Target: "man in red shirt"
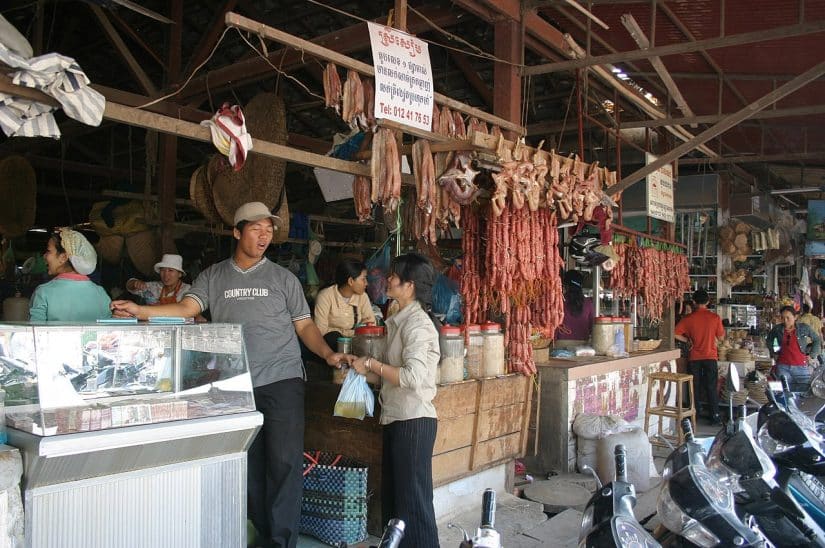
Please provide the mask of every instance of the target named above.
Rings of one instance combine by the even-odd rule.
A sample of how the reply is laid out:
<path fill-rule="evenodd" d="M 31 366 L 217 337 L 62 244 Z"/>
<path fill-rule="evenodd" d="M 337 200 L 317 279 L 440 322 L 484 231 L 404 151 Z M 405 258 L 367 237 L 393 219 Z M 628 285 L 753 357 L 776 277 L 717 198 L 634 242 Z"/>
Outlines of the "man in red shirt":
<path fill-rule="evenodd" d="M 690 343 L 691 347 L 688 359 L 689 372 L 693 375 L 694 394 L 698 399 L 702 389 L 708 393 L 706 401 L 709 408 L 708 414 L 711 424 L 721 424 L 718 409 L 718 366 L 717 362 L 718 356 L 716 342 L 724 339 L 725 333 L 721 318 L 706 308 L 710 298 L 705 290 L 701 289 L 693 293 L 693 298 L 696 308 L 694 312 L 680 320 L 675 329 L 675 339 Z"/>

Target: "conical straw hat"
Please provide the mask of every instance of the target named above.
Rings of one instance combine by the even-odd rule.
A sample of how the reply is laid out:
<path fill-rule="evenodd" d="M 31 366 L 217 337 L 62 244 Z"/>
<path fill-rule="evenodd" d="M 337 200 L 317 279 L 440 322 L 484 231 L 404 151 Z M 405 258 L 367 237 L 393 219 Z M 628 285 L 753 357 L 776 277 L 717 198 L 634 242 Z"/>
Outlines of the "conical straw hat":
<path fill-rule="evenodd" d="M 154 275 L 154 265 L 161 257 L 161 249 L 160 240 L 155 230 L 147 230 L 131 234 L 126 237 L 126 245 L 129 257 L 137 270 L 146 276 L 150 276 Z"/>

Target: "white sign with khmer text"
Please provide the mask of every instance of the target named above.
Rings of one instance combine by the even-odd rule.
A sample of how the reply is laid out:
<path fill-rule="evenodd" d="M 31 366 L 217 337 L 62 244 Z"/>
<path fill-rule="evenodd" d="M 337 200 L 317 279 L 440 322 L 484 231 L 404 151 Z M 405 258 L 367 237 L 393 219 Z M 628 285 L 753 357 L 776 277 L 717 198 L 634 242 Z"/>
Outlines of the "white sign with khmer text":
<path fill-rule="evenodd" d="M 375 70 L 375 117 L 386 119 L 431 132 L 434 98 L 431 67 L 427 43 L 397 29 L 373 23 L 368 23 Z"/>
<path fill-rule="evenodd" d="M 646 177 L 646 212 L 648 216 L 667 222 L 671 223 L 675 222 L 673 182 L 673 173 L 672 164 L 666 164 L 655 171 Z M 656 160 L 658 157 L 646 152 L 646 163 L 649 164 Z"/>

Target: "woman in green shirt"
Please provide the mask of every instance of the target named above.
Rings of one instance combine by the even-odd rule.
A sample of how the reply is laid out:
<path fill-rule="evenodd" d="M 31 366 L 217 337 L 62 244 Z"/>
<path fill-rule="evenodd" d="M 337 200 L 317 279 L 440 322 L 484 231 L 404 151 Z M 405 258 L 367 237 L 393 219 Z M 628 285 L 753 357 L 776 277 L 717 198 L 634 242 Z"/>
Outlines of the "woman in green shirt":
<path fill-rule="evenodd" d="M 91 281 L 88 277 L 95 269 L 97 262 L 96 252 L 90 242 L 79 232 L 66 228 L 58 228 L 52 235 L 47 244 L 47 248 L 43 256 L 46 262 L 49 275 L 54 276 L 52 280 L 38 287 L 33 294 L 30 307 L 30 321 L 92 321 L 110 317 L 110 298 L 102 287 Z"/>

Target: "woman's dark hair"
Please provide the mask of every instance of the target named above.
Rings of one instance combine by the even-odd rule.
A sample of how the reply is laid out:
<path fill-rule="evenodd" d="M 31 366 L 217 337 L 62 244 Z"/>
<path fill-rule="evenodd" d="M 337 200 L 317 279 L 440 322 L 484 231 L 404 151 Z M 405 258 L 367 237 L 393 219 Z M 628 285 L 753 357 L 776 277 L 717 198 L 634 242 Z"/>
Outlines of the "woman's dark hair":
<path fill-rule="evenodd" d="M 50 239 L 54 241 L 55 247 L 58 254 L 66 253 L 65 249 L 62 245 L 62 240 L 61 235 L 59 229 L 55 229 L 51 235 Z"/>
<path fill-rule="evenodd" d="M 350 278 L 356 279 L 363 272 L 367 270 L 365 263 L 352 259 L 345 259 L 338 263 L 335 273 L 335 284 L 340 288 L 346 286 Z"/>
<path fill-rule="evenodd" d="M 432 291 L 436 276 L 436 272 L 428 258 L 416 253 L 410 253 L 398 256 L 391 261 L 390 269 L 390 273 L 396 275 L 401 282 L 412 282 L 415 286 L 415 297 L 421 304 L 425 310 L 429 310 L 432 303 Z"/>
<path fill-rule="evenodd" d="M 796 310 L 791 306 L 787 305 L 782 307 L 779 311 L 780 315 L 786 311 L 790 311 L 795 317 L 797 314 Z"/>
<path fill-rule="evenodd" d="M 584 298 L 584 294 L 582 289 L 583 277 L 581 273 L 574 270 L 570 270 L 565 273 L 564 278 L 564 283 L 566 288 L 565 293 L 565 300 L 569 305 L 570 309 L 575 315 L 579 315 L 583 311 Z"/>
<path fill-rule="evenodd" d="M 415 297 L 430 317 L 437 330 L 443 325 L 434 315 L 431 308 L 433 287 L 436 280 L 436 271 L 429 259 L 417 253 L 410 253 L 394 258 L 391 262 L 390 273 L 396 275 L 401 282 L 414 282 Z"/>

